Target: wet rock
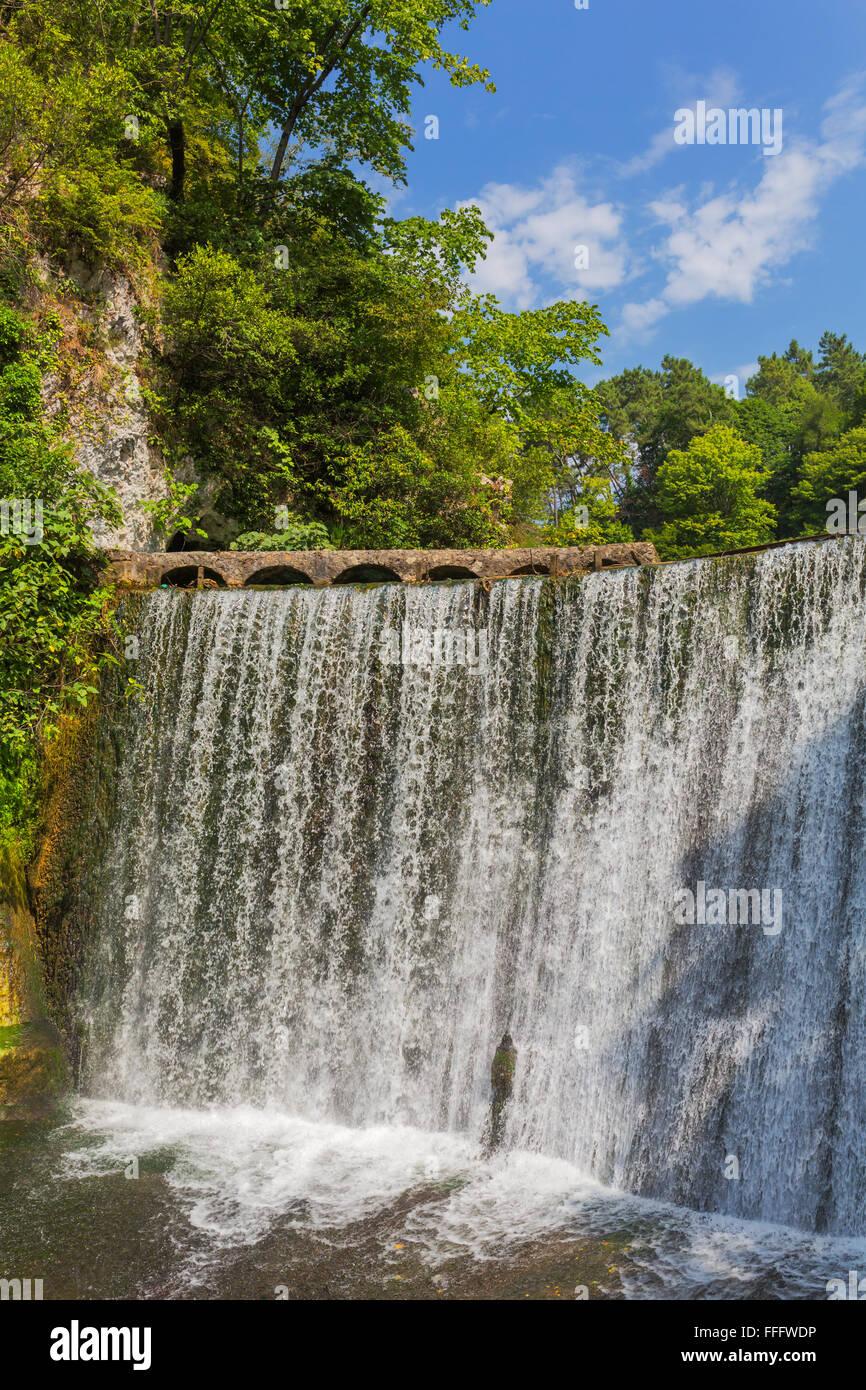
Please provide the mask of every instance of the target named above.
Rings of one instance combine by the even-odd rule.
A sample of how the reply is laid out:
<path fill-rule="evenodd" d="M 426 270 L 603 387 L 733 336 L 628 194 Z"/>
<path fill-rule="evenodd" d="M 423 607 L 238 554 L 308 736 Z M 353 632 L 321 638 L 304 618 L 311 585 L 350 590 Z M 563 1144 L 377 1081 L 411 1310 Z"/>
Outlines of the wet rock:
<path fill-rule="evenodd" d="M 55 1026 L 45 1019 L 18 1027 L 0 1030 L 5 1036 L 0 1038 L 0 1118 L 19 1115 L 24 1112 L 36 1114 L 49 1111 L 62 1091 L 66 1080 L 66 1068 L 61 1037 Z"/>
<path fill-rule="evenodd" d="M 511 1095 L 517 1055 L 510 1033 L 506 1029 L 494 1055 L 491 1070 L 492 1101 L 486 1139 L 486 1149 L 489 1154 L 500 1146 L 504 1129 L 506 1107 Z"/>

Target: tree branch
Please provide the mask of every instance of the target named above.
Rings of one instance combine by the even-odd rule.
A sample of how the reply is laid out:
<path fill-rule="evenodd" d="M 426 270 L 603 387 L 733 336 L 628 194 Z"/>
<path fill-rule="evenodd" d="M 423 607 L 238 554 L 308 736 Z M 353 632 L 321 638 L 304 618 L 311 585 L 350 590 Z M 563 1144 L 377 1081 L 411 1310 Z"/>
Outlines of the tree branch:
<path fill-rule="evenodd" d="M 297 122 L 304 108 L 334 70 L 341 56 L 370 16 L 372 4 L 365 4 L 355 19 L 346 29 L 337 44 L 336 49 L 330 61 L 325 61 L 325 65 L 318 77 L 310 77 L 293 100 L 281 132 L 270 175 L 272 191 L 276 189 L 281 173 L 286 150 Z M 324 60 L 327 47 L 336 33 L 336 23 L 327 33 L 322 45 Z"/>

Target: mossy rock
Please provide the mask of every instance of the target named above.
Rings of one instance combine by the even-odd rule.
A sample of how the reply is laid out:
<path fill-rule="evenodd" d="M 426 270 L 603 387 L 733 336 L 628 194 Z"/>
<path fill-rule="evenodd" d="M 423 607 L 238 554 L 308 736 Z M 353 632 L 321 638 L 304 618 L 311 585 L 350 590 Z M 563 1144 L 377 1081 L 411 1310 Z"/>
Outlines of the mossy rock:
<path fill-rule="evenodd" d="M 0 1029 L 0 1118 L 19 1116 L 24 1111 L 40 1113 L 50 1109 L 63 1090 L 66 1082 L 66 1067 L 61 1036 L 56 1028 L 46 1020 Z"/>

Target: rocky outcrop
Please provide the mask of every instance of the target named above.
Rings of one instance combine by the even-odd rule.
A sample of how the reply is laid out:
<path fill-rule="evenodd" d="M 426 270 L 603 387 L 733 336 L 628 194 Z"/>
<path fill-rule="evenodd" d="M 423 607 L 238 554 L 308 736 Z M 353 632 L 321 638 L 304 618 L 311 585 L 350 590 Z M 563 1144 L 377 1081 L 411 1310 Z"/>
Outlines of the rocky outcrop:
<path fill-rule="evenodd" d="M 14 1028 L 0 1029 L 0 1118 L 16 1118 L 24 1114 L 39 1114 L 47 1112 L 64 1089 L 67 1073 L 61 1036 L 56 1028 L 46 1019 Z"/>
<path fill-rule="evenodd" d="M 95 528 L 95 539 L 100 546 L 122 546 L 144 551 L 157 549 L 164 543 L 155 534 L 150 517 L 140 507 L 141 500 L 159 500 L 167 495 L 162 459 L 149 440 L 151 430 L 139 375 L 143 346 L 135 288 L 127 278 L 103 266 L 92 267 L 76 258 L 68 266 L 68 276 L 84 293 L 84 301 L 75 306 L 75 315 L 99 345 L 92 364 L 87 367 L 73 394 L 67 392 L 50 376 L 45 380 L 46 404 L 50 414 L 64 404 L 69 410 L 69 436 L 82 467 L 117 494 L 123 510 L 123 524 L 115 531 L 103 526 Z"/>
<path fill-rule="evenodd" d="M 506 1108 L 512 1093 L 517 1054 L 510 1032 L 506 1029 L 495 1053 L 491 1067 L 491 1085 L 492 1095 L 490 1113 L 486 1136 L 485 1150 L 490 1154 L 501 1145 L 504 1131 Z"/>
<path fill-rule="evenodd" d="M 57 1029 L 44 1013 L 35 925 L 29 906 L 24 873 L 8 846 L 0 848 L 0 1023 L 0 1120 L 28 1113 L 44 1113 L 62 1091 L 67 1073 L 62 1039 Z"/>

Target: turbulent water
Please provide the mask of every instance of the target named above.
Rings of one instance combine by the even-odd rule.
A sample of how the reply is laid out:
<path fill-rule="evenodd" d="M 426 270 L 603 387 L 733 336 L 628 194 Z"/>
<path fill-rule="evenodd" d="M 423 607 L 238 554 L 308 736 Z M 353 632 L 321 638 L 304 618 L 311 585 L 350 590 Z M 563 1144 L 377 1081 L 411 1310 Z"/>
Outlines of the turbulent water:
<path fill-rule="evenodd" d="M 491 1058 L 506 1027 L 518 1052 L 499 1173 L 553 1163 L 559 1214 L 564 1178 L 739 1220 L 779 1223 L 809 1233 L 864 1235 L 866 977 L 864 823 L 866 545 L 856 539 L 790 547 L 753 557 L 596 574 L 560 585 L 540 579 L 445 585 L 153 594 L 143 604 L 119 789 L 80 1011 L 89 1028 L 84 1090 L 132 1129 L 148 1114 L 200 1137 L 235 1113 L 245 1136 L 276 1115 L 280 1153 L 296 1152 L 295 1197 L 339 1135 L 354 1134 L 348 1166 L 371 1162 L 382 1190 L 476 1153 L 489 1115 Z M 690 894 L 711 901 L 763 890 L 758 921 L 686 920 Z"/>

